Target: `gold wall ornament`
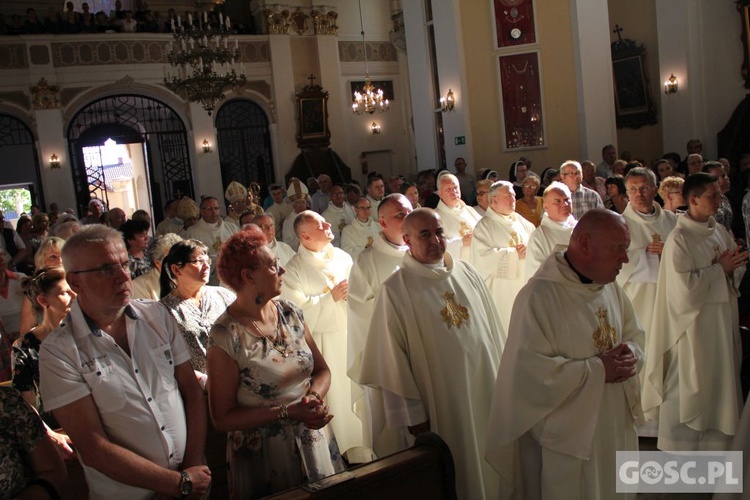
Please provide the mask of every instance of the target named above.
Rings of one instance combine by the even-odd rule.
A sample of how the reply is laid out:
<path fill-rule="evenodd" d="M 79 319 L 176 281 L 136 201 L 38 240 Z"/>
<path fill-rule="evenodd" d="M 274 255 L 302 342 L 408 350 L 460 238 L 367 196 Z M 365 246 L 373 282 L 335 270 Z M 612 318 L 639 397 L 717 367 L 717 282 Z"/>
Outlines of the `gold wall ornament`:
<path fill-rule="evenodd" d="M 41 78 L 36 86 L 31 87 L 31 92 L 33 101 L 34 109 L 37 110 L 56 109 L 60 108 L 60 90 L 58 86 L 50 86 L 45 78 Z"/>
<path fill-rule="evenodd" d="M 455 301 L 455 294 L 451 292 L 446 292 L 443 296 L 445 303 L 445 307 L 440 312 L 442 320 L 446 323 L 448 327 L 455 326 L 459 329 L 463 323 L 469 319 L 468 309 L 466 307 L 459 304 Z"/>
<path fill-rule="evenodd" d="M 653 233 L 651 236 L 652 240 L 652 243 L 658 243 L 662 241 L 661 235 L 657 233 Z"/>
<path fill-rule="evenodd" d="M 292 23 L 298 35 L 303 35 L 308 30 L 309 20 L 309 16 L 303 12 L 301 8 L 297 6 L 297 8 L 291 16 Z"/>
<path fill-rule="evenodd" d="M 608 321 L 608 311 L 602 308 L 599 308 L 596 313 L 598 320 L 599 327 L 594 331 L 592 336 L 595 345 L 600 353 L 606 352 L 612 350 L 618 343 L 618 335 L 616 330 Z"/>

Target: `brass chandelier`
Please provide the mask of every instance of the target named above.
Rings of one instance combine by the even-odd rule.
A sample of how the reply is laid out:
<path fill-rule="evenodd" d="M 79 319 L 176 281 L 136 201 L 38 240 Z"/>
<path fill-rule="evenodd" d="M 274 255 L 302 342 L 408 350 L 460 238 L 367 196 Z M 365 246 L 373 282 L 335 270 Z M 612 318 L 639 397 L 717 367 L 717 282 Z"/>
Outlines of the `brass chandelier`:
<path fill-rule="evenodd" d="M 362 40 L 365 65 L 365 83 L 361 92 L 355 90 L 352 108 L 354 113 L 360 115 L 364 113 L 372 115 L 375 111 L 382 112 L 388 111 L 390 106 L 389 101 L 384 96 L 383 89 L 376 89 L 371 83 L 369 72 L 367 56 L 367 52 L 361 5 L 361 0 L 359 0 L 359 10 Z"/>
<path fill-rule="evenodd" d="M 164 82 L 167 88 L 192 102 L 200 103 L 210 117 L 217 101 L 224 99 L 227 91 L 243 87 L 246 83 L 244 72 L 244 66 L 241 62 L 239 75 L 236 68 L 240 53 L 236 37 L 233 46 L 228 43 L 228 36 L 231 25 L 230 19 L 220 14 L 218 26 L 210 24 L 206 11 L 194 24 L 192 14 L 188 14 L 187 23 L 183 24 L 179 15 L 176 24 L 172 20 L 173 41 L 169 41 L 167 58 L 174 71 L 165 75 Z"/>

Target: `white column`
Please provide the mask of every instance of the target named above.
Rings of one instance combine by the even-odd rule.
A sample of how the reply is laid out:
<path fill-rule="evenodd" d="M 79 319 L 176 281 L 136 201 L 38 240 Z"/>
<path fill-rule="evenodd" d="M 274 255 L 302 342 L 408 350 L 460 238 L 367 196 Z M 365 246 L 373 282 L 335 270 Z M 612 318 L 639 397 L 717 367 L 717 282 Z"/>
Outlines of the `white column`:
<path fill-rule="evenodd" d="M 294 75 L 290 39 L 289 35 L 269 35 L 269 47 L 273 79 L 273 96 L 275 107 L 277 124 L 295 124 L 295 129 L 292 131 L 286 130 L 276 136 L 278 145 L 274 165 L 276 178 L 279 183 L 283 183 L 285 174 L 289 171 L 295 158 L 299 153 L 296 143 L 295 95 Z"/>
<path fill-rule="evenodd" d="M 63 122 L 61 109 L 35 110 L 35 116 L 37 125 L 40 172 L 42 186 L 44 190 L 46 203 L 57 202 L 60 210 L 64 211 L 68 208 L 74 208 L 78 212 L 71 170 L 72 166 L 68 153 L 68 147 Z M 60 161 L 61 169 L 51 169 L 49 165 L 49 159 L 52 154 L 56 154 Z"/>
<path fill-rule="evenodd" d="M 318 78 L 317 82 L 329 93 L 328 106 L 328 125 L 331 132 L 331 149 L 341 154 L 347 150 L 347 126 L 344 119 L 344 111 L 351 109 L 341 104 L 347 100 L 342 94 L 342 88 L 338 76 L 342 74 L 338 50 L 338 38 L 331 35 L 316 35 L 320 70 L 320 75 L 313 75 Z M 326 75 L 331 78 L 326 79 Z"/>
<path fill-rule="evenodd" d="M 600 159 L 603 145 L 612 144 L 617 145 L 617 134 L 614 101 L 614 87 L 612 77 L 612 65 L 610 44 L 602 42 L 610 39 L 609 30 L 608 6 L 606 1 L 596 0 L 571 0 L 571 21 L 576 77 L 577 81 L 578 119 L 580 134 L 580 146 L 581 158 Z"/>

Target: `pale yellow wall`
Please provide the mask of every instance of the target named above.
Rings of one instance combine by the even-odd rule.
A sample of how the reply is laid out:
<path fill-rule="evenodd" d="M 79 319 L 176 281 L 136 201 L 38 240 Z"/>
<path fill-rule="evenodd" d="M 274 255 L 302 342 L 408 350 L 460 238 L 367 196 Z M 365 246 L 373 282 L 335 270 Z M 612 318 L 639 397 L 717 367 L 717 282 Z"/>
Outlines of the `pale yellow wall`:
<path fill-rule="evenodd" d="M 488 167 L 498 170 L 501 176 L 506 177 L 511 163 L 523 155 L 533 159 L 533 170 L 539 174 L 548 166 L 556 167 L 566 159 L 579 157 L 579 130 L 578 125 L 576 88 L 570 18 L 570 4 L 568 0 L 536 0 L 537 29 L 542 68 L 542 83 L 545 118 L 547 147 L 543 149 L 523 150 L 504 153 L 497 55 L 494 46 L 491 2 L 487 0 L 462 1 L 462 26 L 468 91 L 471 96 L 469 107 L 475 164 L 478 169 Z"/>
<path fill-rule="evenodd" d="M 309 77 L 311 73 L 316 77 L 315 84 L 321 85 L 320 65 L 315 40 L 313 37 L 290 37 L 295 90 L 299 91 L 303 87 L 310 84 Z"/>
<path fill-rule="evenodd" d="M 610 30 L 614 30 L 615 25 L 619 25 L 623 28 L 622 37 L 632 39 L 645 47 L 647 71 L 650 87 L 650 95 L 657 108 L 657 124 L 641 127 L 637 129 L 625 128 L 618 129 L 618 153 L 627 150 L 631 152 L 634 159 L 640 159 L 649 162 L 663 155 L 663 134 L 660 104 L 660 94 L 662 90 L 663 76 L 659 74 L 658 45 L 656 19 L 655 0 L 608 0 Z M 617 40 L 616 35 L 611 32 L 611 41 Z M 602 158 L 596 158 L 597 163 Z"/>

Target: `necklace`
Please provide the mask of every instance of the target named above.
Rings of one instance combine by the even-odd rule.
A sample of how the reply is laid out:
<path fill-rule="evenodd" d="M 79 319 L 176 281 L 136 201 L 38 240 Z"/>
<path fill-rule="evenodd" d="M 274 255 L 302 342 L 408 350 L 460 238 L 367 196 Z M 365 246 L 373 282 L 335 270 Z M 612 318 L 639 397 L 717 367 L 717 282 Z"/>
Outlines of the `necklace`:
<path fill-rule="evenodd" d="M 280 331 L 280 322 L 277 317 L 276 325 L 273 330 L 274 336 L 273 340 L 262 331 L 254 318 L 249 317 L 251 325 L 258 335 L 263 341 L 265 347 L 267 348 L 270 343 L 271 348 L 278 352 L 282 357 L 287 358 L 292 353 L 292 349 L 284 343 L 284 337 Z"/>

